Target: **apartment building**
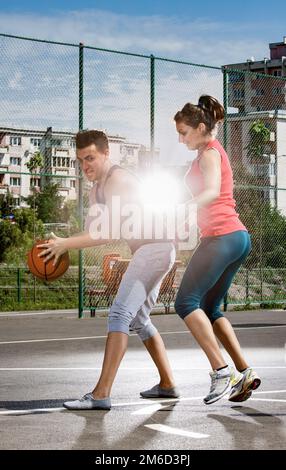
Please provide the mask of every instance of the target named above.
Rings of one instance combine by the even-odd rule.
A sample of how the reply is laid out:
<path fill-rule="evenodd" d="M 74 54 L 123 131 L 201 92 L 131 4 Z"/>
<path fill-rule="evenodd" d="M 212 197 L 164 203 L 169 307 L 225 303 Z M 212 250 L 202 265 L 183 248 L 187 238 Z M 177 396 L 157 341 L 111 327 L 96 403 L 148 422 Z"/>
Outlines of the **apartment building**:
<path fill-rule="evenodd" d="M 227 115 L 228 130 L 227 149 L 232 162 L 238 164 L 242 163 L 247 172 L 255 177 L 258 186 L 260 186 L 265 200 L 278 209 L 286 217 L 286 36 L 282 42 L 270 43 L 269 47 L 270 57 L 256 62 L 253 57 L 242 63 L 230 64 L 222 66 L 229 71 L 228 76 L 228 106 L 234 108 L 233 112 Z M 247 147 L 250 141 L 249 130 L 255 121 L 261 121 L 270 131 L 270 140 L 265 143 L 262 157 L 253 162 L 248 154 Z"/>
<path fill-rule="evenodd" d="M 281 43 L 269 43 L 269 53 L 270 57 L 256 62 L 253 57 L 242 63 L 228 64 L 223 66 L 223 68 L 229 70 L 233 69 L 233 72 L 228 72 L 228 106 L 237 108 L 240 113 L 275 110 L 286 110 L 286 35 Z M 267 77 L 262 75 L 268 75 Z"/>
<path fill-rule="evenodd" d="M 5 192 L 9 189 L 13 196 L 16 206 L 26 206 L 24 199 L 49 181 L 57 182 L 59 186 L 59 194 L 66 199 L 73 200 L 77 198 L 78 180 L 78 165 L 76 161 L 75 140 L 75 133 L 56 131 L 50 128 L 44 131 L 30 129 L 10 128 L 0 127 L 0 194 Z M 135 170 L 144 163 L 144 153 L 148 160 L 150 151 L 143 146 L 137 143 L 128 142 L 125 137 L 109 135 L 110 150 L 112 161 L 125 167 Z M 43 158 L 44 167 L 34 171 L 35 175 L 31 174 L 27 166 L 31 158 L 36 152 L 40 152 Z M 41 177 L 36 173 L 41 172 Z"/>
<path fill-rule="evenodd" d="M 248 173 L 255 177 L 256 184 L 261 187 L 264 200 L 270 202 L 271 205 L 281 211 L 282 214 L 286 216 L 286 111 L 268 111 L 248 113 L 242 115 L 236 114 L 228 114 L 227 118 L 228 126 L 228 137 L 227 150 L 233 166 L 240 163 L 246 168 Z M 265 143 L 263 154 L 257 159 L 253 159 L 248 155 L 247 147 L 250 141 L 249 130 L 254 121 L 260 121 L 269 129 L 270 133 L 269 141 Z"/>

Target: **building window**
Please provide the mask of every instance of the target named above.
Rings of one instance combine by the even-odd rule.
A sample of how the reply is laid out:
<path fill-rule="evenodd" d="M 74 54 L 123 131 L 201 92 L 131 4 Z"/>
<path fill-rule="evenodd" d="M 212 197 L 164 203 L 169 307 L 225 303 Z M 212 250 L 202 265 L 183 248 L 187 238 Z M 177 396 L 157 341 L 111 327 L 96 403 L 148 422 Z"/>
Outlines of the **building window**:
<path fill-rule="evenodd" d="M 281 70 L 274 70 L 273 73 L 274 76 L 281 76 L 282 75 Z"/>
<path fill-rule="evenodd" d="M 20 166 L 21 164 L 21 159 L 17 157 L 10 157 L 10 164 L 13 165 Z"/>
<path fill-rule="evenodd" d="M 67 139 L 66 142 L 67 146 L 73 149 L 77 148 L 76 147 L 76 145 L 75 140 L 71 139 Z"/>
<path fill-rule="evenodd" d="M 40 187 L 40 178 L 31 178 L 30 183 L 30 187 Z"/>
<path fill-rule="evenodd" d="M 70 158 L 66 157 L 53 157 L 53 167 L 65 167 L 69 168 L 70 166 Z"/>
<path fill-rule="evenodd" d="M 10 177 L 10 185 L 13 186 L 19 186 L 21 185 L 21 181 L 19 177 Z"/>
<path fill-rule="evenodd" d="M 276 87 L 272 88 L 272 94 L 274 95 L 278 95 L 282 94 L 282 88 L 280 87 Z"/>
<path fill-rule="evenodd" d="M 15 207 L 19 207 L 20 205 L 20 198 L 18 197 L 16 198 L 14 198 L 14 205 Z"/>
<path fill-rule="evenodd" d="M 243 73 L 235 72 L 228 72 L 229 82 L 233 83 L 240 82 L 244 81 L 244 75 Z"/>
<path fill-rule="evenodd" d="M 21 146 L 21 137 L 11 136 L 10 139 L 10 145 L 15 146 Z"/>
<path fill-rule="evenodd" d="M 75 160 L 70 160 L 70 166 L 71 168 L 75 168 L 76 162 Z"/>
<path fill-rule="evenodd" d="M 30 138 L 30 144 L 34 146 L 35 147 L 39 148 L 40 147 L 41 139 L 37 138 Z"/>
<path fill-rule="evenodd" d="M 74 180 L 70 180 L 70 186 L 71 188 L 75 188 L 76 186 L 76 181 Z"/>
<path fill-rule="evenodd" d="M 237 99 L 243 99 L 245 95 L 244 90 L 242 89 L 234 89 L 234 98 Z"/>
<path fill-rule="evenodd" d="M 276 167 L 275 163 L 270 163 L 269 168 L 269 176 L 275 176 L 276 174 Z"/>

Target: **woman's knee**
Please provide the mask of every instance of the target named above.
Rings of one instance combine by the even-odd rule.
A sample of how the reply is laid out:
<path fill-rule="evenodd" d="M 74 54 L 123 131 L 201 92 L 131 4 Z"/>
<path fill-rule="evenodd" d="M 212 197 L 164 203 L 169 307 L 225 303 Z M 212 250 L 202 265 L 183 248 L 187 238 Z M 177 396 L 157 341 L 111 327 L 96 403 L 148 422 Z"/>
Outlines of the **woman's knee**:
<path fill-rule="evenodd" d="M 183 319 L 195 310 L 199 308 L 199 300 L 194 298 L 190 296 L 183 298 L 179 296 L 177 296 L 174 306 L 176 313 Z"/>
<path fill-rule="evenodd" d="M 211 321 L 212 325 L 214 325 L 215 321 L 219 319 L 220 318 L 224 318 L 224 316 L 222 312 L 220 311 L 214 311 L 216 312 L 212 312 L 210 313 L 206 312 L 207 316 L 208 316 L 210 321 Z"/>

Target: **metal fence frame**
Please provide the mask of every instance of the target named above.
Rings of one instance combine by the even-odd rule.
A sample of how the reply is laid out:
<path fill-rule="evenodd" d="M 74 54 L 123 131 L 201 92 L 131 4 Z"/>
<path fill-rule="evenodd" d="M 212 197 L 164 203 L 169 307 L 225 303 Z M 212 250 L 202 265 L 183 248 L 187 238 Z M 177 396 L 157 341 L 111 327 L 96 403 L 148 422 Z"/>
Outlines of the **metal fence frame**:
<path fill-rule="evenodd" d="M 18 39 L 24 41 L 33 41 L 33 42 L 73 47 L 78 49 L 78 129 L 82 130 L 84 126 L 85 107 L 84 106 L 84 81 L 85 59 L 84 54 L 86 50 L 93 50 L 113 54 L 121 54 L 125 56 L 129 56 L 147 59 L 149 62 L 150 79 L 149 84 L 149 101 L 150 105 L 149 128 L 150 149 L 152 158 L 154 157 L 155 141 L 156 95 L 156 64 L 160 62 L 165 62 L 216 70 L 221 72 L 223 76 L 223 103 L 226 110 L 228 109 L 228 81 L 229 73 L 234 73 L 235 69 L 228 69 L 224 67 L 216 67 L 203 64 L 197 64 L 186 61 L 174 60 L 161 57 L 156 57 L 152 54 L 148 55 L 131 53 L 115 50 L 94 47 L 86 45 L 82 43 L 76 44 L 51 41 L 5 34 L 0 34 L 0 37 Z M 80 250 L 78 261 L 78 283 L 79 287 L 78 304 L 78 310 L 79 318 L 81 318 L 86 307 L 85 303 L 84 290 L 85 281 L 84 276 L 84 262 L 82 249 Z M 78 206 L 80 217 L 80 228 L 83 228 L 84 209 L 83 194 L 83 177 L 81 171 L 77 177 L 79 181 Z M 228 118 L 227 113 L 223 127 L 223 143 L 226 148 L 228 139 Z M 250 72 L 238 70 L 237 72 L 244 75 L 251 74 L 253 77 L 253 72 Z M 18 288 L 18 300 L 21 301 L 21 292 Z M 262 74 L 256 74 L 261 76 L 265 79 L 269 76 Z M 286 295 L 284 299 L 280 299 L 279 302 L 286 302 Z M 34 174 L 37 176 L 44 176 L 45 173 Z M 227 299 L 225 299 L 225 308 L 227 308 Z M 280 189 L 284 190 L 285 188 L 276 188 L 276 190 Z M 19 282 L 20 284 L 20 275 L 18 272 Z M 270 79 L 276 79 L 272 75 Z M 280 80 L 284 77 L 276 77 Z M 246 293 L 246 304 L 248 297 Z M 266 301 L 261 298 L 261 302 Z M 57 174 L 52 176 L 56 178 Z M 62 175 L 57 177 L 63 177 Z"/>

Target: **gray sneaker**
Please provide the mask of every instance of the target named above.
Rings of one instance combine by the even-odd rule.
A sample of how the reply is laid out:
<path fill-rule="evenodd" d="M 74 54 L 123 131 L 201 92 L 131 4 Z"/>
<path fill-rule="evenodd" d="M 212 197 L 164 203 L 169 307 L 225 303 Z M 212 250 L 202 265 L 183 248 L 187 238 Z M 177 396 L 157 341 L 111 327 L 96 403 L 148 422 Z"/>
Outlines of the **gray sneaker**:
<path fill-rule="evenodd" d="M 181 395 L 176 387 L 168 388 L 169 389 L 161 388 L 158 384 L 147 390 L 146 391 L 140 392 L 141 397 L 146 398 L 177 398 Z"/>
<path fill-rule="evenodd" d="M 68 401 L 63 404 L 64 407 L 70 410 L 88 410 L 92 409 L 105 410 L 110 410 L 111 408 L 111 402 L 110 397 L 109 397 L 102 399 L 94 399 L 92 393 L 87 393 L 89 394 L 84 395 L 81 399 L 73 401 Z"/>
<path fill-rule="evenodd" d="M 204 404 L 211 404 L 217 401 L 229 392 L 235 383 L 239 383 L 242 379 L 243 375 L 239 373 L 235 374 L 234 368 L 230 366 L 225 368 L 218 371 L 215 370 L 210 372 L 211 381 L 211 385 L 209 394 L 204 398 Z"/>

